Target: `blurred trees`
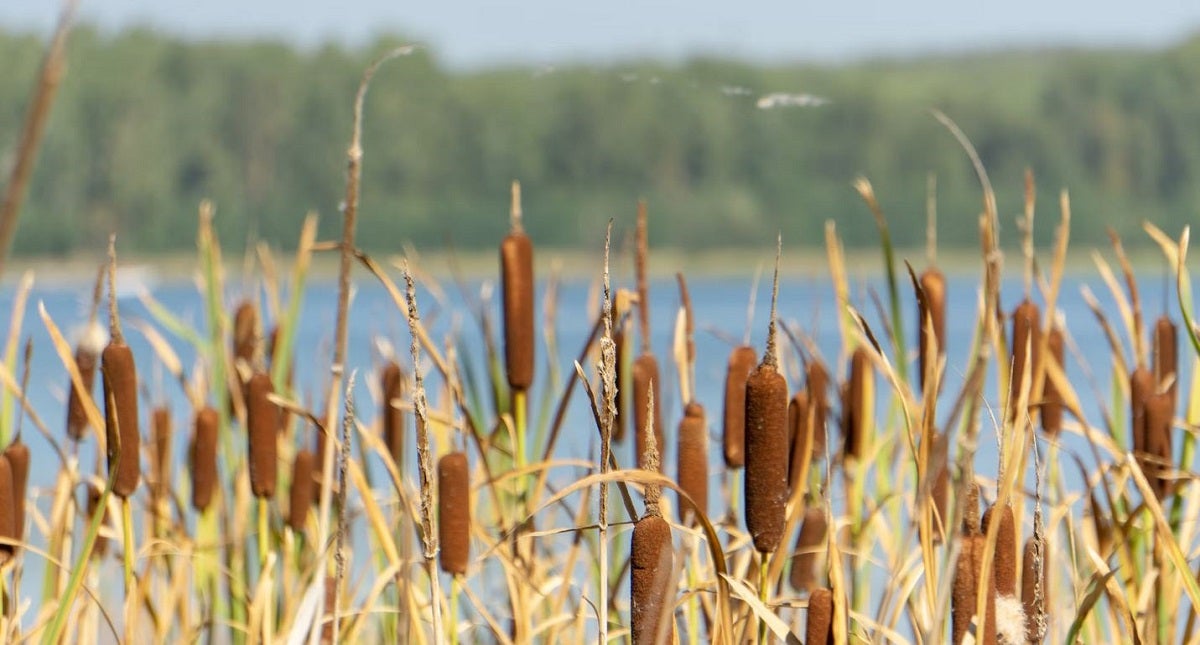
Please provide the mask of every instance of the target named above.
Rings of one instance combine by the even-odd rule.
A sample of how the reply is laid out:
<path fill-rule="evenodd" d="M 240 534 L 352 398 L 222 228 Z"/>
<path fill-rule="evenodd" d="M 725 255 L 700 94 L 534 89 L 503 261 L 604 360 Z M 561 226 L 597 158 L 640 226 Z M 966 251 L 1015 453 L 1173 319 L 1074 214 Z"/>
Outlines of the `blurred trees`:
<path fill-rule="evenodd" d="M 928 113 L 935 106 L 955 119 L 975 143 L 997 189 L 1003 226 L 1020 210 L 1023 169 L 1032 166 L 1039 179 L 1040 232 L 1049 232 L 1056 217 L 1058 188 L 1070 188 L 1078 222 L 1074 238 L 1098 242 L 1106 224 L 1132 234 L 1146 217 L 1173 231 L 1188 222 L 1200 203 L 1200 42 L 1200 37 L 1161 51 L 1037 51 L 864 62 L 845 66 L 759 66 L 701 57 L 673 67 L 642 63 L 538 69 L 508 67 L 468 72 L 447 70 L 426 50 L 383 68 L 366 105 L 361 241 L 371 250 L 398 249 L 405 241 L 431 247 L 491 248 L 507 226 L 507 183 L 523 181 L 527 224 L 540 245 L 596 247 L 609 217 L 630 221 L 637 197 L 649 199 L 654 244 L 687 248 L 767 244 L 778 229 L 792 245 L 820 245 L 823 220 L 836 219 L 848 244 L 873 244 L 877 236 L 850 183 L 860 174 L 871 178 L 900 245 L 922 244 L 926 175 L 938 174 L 941 243 L 974 248 L 980 198 L 977 182 L 962 150 Z M 337 230 L 353 93 L 363 68 L 372 56 L 400 41 L 381 41 L 359 52 L 329 47 L 304 52 L 270 42 L 190 42 L 138 29 L 110 36 L 81 27 L 71 40 L 70 69 L 55 107 L 14 252 L 53 255 L 102 247 L 108 231 L 116 231 L 130 247 L 153 253 L 192 247 L 196 204 L 206 196 L 217 202 L 219 234 L 235 249 L 252 238 L 292 246 L 306 211 L 319 211 L 326 236 Z M 43 46 L 34 37 L 0 34 L 0 170 L 7 169 Z M 827 98 L 823 106 L 758 108 L 757 101 L 773 91 Z"/>

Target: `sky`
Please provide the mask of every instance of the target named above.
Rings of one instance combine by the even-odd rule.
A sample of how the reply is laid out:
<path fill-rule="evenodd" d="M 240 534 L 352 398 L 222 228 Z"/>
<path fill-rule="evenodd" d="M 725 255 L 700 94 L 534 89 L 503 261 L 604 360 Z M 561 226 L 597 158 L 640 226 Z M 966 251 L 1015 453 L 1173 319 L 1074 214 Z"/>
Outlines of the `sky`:
<path fill-rule="evenodd" d="M 675 60 L 703 52 L 756 61 L 841 61 L 880 56 L 904 56 L 1025 46 L 1090 45 L 1164 47 L 1200 30 L 1200 0 L 1010 0 L 978 3 L 959 0 L 717 0 L 588 0 L 524 0 L 520 2 L 448 0 L 433 2 L 376 0 L 81 0 L 82 18 L 109 30 L 143 24 L 195 38 L 267 36 L 310 47 L 329 41 L 360 45 L 383 33 L 398 34 L 432 48 L 439 59 L 456 68 L 475 68 L 514 62 L 537 65 L 578 61 L 611 61 L 644 56 Z M 58 4 L 52 0 L 0 0 L 0 27 L 48 31 L 54 22 Z"/>

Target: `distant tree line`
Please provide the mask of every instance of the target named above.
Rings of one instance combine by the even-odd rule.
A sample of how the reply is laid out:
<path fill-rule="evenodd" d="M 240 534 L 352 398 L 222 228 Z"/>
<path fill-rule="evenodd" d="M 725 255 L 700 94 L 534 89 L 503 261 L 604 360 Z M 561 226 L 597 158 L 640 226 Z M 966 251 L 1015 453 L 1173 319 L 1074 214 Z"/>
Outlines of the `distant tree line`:
<path fill-rule="evenodd" d="M 1160 50 L 1017 51 L 837 65 L 756 65 L 705 57 L 670 66 L 647 62 L 537 69 L 508 67 L 466 72 L 446 69 L 428 49 L 393 63 L 377 76 L 366 104 L 364 176 L 360 238 L 368 249 L 492 247 L 508 225 L 508 183 L 517 178 L 524 184 L 526 225 L 539 245 L 595 247 L 610 216 L 630 223 L 638 197 L 648 199 L 654 245 L 681 247 L 768 246 L 779 229 L 791 245 L 820 245 L 824 220 L 835 219 L 848 245 L 874 244 L 878 235 L 851 184 L 861 174 L 872 181 L 899 245 L 919 246 L 924 238 L 927 176 L 936 174 L 940 241 L 945 246 L 975 247 L 980 188 L 964 152 L 928 111 L 935 107 L 954 118 L 975 144 L 998 192 L 1002 222 L 1009 230 L 1021 204 L 1023 170 L 1032 167 L 1038 179 L 1039 235 L 1046 237 L 1057 219 L 1058 189 L 1071 189 L 1076 240 L 1099 241 L 1107 224 L 1134 239 L 1144 218 L 1173 230 L 1192 220 L 1200 203 L 1200 37 Z M 273 42 L 194 42 L 137 29 L 109 36 L 83 26 L 73 34 L 68 71 L 52 116 L 16 241 L 17 254 L 64 254 L 101 247 L 108 232 L 116 230 L 127 247 L 153 253 L 192 247 L 197 203 L 207 197 L 217 203 L 219 233 L 234 249 L 255 238 L 290 247 L 306 211 L 319 211 L 327 236 L 337 230 L 354 91 L 366 62 L 401 40 L 382 40 L 358 51 L 333 46 L 304 51 Z M 0 33 L 0 170 L 8 169 L 44 44 L 33 36 Z M 776 106 L 761 108 L 775 91 L 793 95 Z"/>

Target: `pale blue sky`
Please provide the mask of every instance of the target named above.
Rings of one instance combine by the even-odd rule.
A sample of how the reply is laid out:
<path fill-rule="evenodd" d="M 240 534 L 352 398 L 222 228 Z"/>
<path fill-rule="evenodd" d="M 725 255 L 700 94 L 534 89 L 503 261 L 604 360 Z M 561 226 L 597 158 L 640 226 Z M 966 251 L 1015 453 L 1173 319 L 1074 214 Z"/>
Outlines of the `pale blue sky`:
<path fill-rule="evenodd" d="M 699 52 L 713 52 L 754 60 L 843 60 L 878 55 L 901 55 L 1026 45 L 1096 45 L 1165 46 L 1200 28 L 1199 0 L 1006 0 L 1002 2 L 964 2 L 960 0 L 866 0 L 857 2 L 756 0 L 721 1 L 703 0 L 626 0 L 578 2 L 567 0 L 400 2 L 392 0 L 82 0 L 82 16 L 109 29 L 143 23 L 195 37 L 234 36 L 271 36 L 308 46 L 331 39 L 356 45 L 381 32 L 402 33 L 433 47 L 443 61 L 462 68 L 514 61 L 535 64 L 580 60 L 612 60 L 644 55 L 673 59 Z M 0 0 L 0 26 L 45 29 L 53 23 L 57 4 L 52 0 Z"/>

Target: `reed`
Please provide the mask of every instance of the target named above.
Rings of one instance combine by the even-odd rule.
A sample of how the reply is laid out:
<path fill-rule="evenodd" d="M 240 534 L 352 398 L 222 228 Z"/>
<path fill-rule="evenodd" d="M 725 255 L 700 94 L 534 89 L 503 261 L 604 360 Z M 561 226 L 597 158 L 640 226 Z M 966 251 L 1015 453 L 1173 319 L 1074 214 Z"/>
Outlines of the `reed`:
<path fill-rule="evenodd" d="M 439 564 L 442 571 L 455 576 L 466 576 L 470 555 L 470 487 L 467 457 L 464 452 L 456 451 L 442 456 L 437 464 L 438 502 Z"/>
<path fill-rule="evenodd" d="M 189 449 L 189 467 L 192 478 L 192 507 L 200 513 L 206 512 L 212 503 L 218 484 L 217 462 L 218 444 L 219 412 L 214 408 L 204 407 L 196 411 L 193 421 L 193 431 Z"/>
<path fill-rule="evenodd" d="M 745 420 L 746 382 L 756 365 L 758 358 L 752 346 L 743 345 L 735 348 L 730 354 L 726 371 L 723 424 L 723 456 L 727 468 L 734 469 L 743 467 L 745 463 Z"/>
<path fill-rule="evenodd" d="M 269 499 L 274 496 L 278 477 L 277 454 L 278 450 L 279 408 L 269 397 L 274 393 L 274 387 L 268 374 L 264 372 L 255 372 L 247 383 L 247 412 L 248 462 L 251 487 L 254 496 L 260 499 Z"/>

